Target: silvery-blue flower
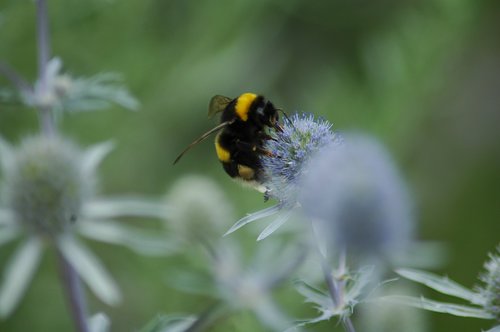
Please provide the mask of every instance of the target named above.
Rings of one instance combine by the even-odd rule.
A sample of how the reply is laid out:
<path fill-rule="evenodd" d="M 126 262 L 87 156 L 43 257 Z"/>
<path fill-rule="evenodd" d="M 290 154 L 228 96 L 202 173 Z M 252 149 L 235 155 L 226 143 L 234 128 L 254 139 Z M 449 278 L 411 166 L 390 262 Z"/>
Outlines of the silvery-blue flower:
<path fill-rule="evenodd" d="M 262 156 L 261 158 L 266 180 L 265 184 L 268 196 L 275 199 L 282 205 L 289 207 L 294 206 L 296 202 L 297 187 L 303 174 L 307 172 L 304 166 L 311 156 L 316 152 L 327 145 L 331 144 L 335 146 L 341 143 L 341 138 L 331 130 L 332 124 L 323 119 L 318 119 L 309 114 L 296 114 L 284 123 L 282 132 L 273 132 L 272 139 L 268 140 L 264 146 L 267 151 L 271 152 L 272 156 Z"/>
<path fill-rule="evenodd" d="M 124 245 L 137 252 L 151 254 L 163 254 L 171 250 L 161 235 L 138 230 L 117 223 L 114 219 L 123 216 L 129 216 L 163 218 L 168 212 L 159 202 L 130 198 L 104 198 L 95 196 L 96 176 L 96 169 L 105 156 L 112 150 L 112 144 L 108 142 L 96 145 L 86 150 L 82 150 L 67 139 L 55 136 L 36 136 L 25 139 L 17 149 L 0 138 L 0 164 L 3 177 L 2 192 L 0 203 L 0 246 L 19 237 L 25 238 L 4 266 L 0 286 L 0 317 L 6 317 L 14 310 L 21 299 L 36 271 L 45 247 L 54 247 L 76 271 L 98 298 L 110 305 L 117 304 L 121 298 L 120 290 L 96 256 L 77 238 L 77 234 L 81 234 L 89 238 L 109 243 Z"/>
<path fill-rule="evenodd" d="M 397 252 L 410 242 L 413 225 L 412 209 L 406 187 L 390 155 L 382 145 L 371 137 L 351 134 L 344 136 L 344 143 L 340 145 L 329 145 L 314 155 L 306 167 L 307 172 L 302 179 L 299 198 L 305 216 L 312 221 L 325 249 L 332 253 L 338 253 L 344 250 L 350 254 L 366 256 L 380 255 L 389 256 Z"/>

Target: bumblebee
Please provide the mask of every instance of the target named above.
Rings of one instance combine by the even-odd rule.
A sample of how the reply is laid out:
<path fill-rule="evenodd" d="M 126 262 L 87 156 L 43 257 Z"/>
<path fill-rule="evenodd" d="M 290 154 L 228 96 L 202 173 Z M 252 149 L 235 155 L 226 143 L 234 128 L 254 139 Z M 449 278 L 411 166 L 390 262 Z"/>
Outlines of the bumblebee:
<path fill-rule="evenodd" d="M 208 113 L 209 117 L 221 112 L 220 124 L 207 132 L 190 144 L 175 160 L 174 165 L 191 148 L 205 139 L 212 134 L 217 132 L 215 140 L 215 148 L 216 154 L 226 173 L 233 178 L 241 180 L 259 190 L 264 192 L 262 167 L 260 159 L 260 155 L 273 155 L 263 148 L 265 141 L 272 138 L 268 135 L 267 129 L 282 131 L 279 121 L 278 109 L 268 100 L 262 96 L 252 93 L 244 93 L 233 99 L 219 95 L 214 96 L 210 101 Z"/>

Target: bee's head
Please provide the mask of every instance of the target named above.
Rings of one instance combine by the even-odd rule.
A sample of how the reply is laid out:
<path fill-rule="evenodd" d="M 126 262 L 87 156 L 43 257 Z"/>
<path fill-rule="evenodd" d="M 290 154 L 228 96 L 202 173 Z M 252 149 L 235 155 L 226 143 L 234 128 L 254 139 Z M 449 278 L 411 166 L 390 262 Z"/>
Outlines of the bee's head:
<path fill-rule="evenodd" d="M 278 111 L 271 102 L 263 99 L 259 104 L 256 110 L 258 120 L 261 124 L 281 131 L 281 127 L 279 124 L 279 116 Z"/>

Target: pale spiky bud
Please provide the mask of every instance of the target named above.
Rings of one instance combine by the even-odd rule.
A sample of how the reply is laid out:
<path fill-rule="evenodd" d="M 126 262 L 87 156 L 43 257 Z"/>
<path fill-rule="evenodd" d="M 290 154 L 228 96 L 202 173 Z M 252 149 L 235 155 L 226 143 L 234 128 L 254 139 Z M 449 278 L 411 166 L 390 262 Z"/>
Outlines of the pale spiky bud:
<path fill-rule="evenodd" d="M 78 218 L 81 206 L 86 196 L 92 192 L 93 184 L 92 179 L 86 179 L 81 166 L 81 154 L 77 147 L 70 142 L 59 137 L 36 136 L 24 140 L 19 148 L 13 151 L 13 159 L 9 165 L 4 171 L 5 184 L 4 189 L 4 197 L 7 205 L 14 213 L 16 219 L 29 230 L 51 236 L 58 234 L 69 229 L 74 221 Z"/>

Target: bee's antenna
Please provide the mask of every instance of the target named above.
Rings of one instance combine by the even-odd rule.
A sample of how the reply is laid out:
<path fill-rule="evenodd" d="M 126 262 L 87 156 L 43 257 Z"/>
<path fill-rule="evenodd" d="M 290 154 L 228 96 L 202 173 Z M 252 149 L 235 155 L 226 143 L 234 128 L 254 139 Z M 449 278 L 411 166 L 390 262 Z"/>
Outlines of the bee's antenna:
<path fill-rule="evenodd" d="M 276 108 L 277 111 L 281 112 L 288 123 L 295 129 L 295 128 L 292 121 L 290 119 L 287 114 L 284 110 L 280 108 Z"/>

